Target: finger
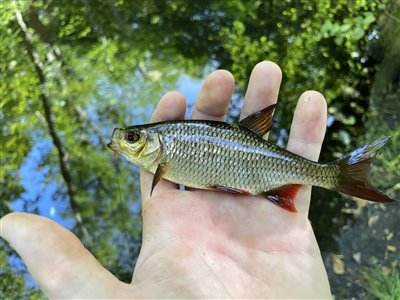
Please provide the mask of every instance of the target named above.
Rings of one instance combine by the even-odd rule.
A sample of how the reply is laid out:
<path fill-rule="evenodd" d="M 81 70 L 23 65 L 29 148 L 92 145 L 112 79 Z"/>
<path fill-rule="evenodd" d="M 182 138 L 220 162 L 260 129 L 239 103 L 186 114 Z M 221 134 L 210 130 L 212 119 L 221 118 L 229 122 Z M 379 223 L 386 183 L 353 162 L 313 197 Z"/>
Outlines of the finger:
<path fill-rule="evenodd" d="M 1 219 L 1 235 L 19 254 L 27 266 L 30 272 L 45 294 L 51 298 L 106 298 L 115 297 L 114 293 L 121 289 L 125 289 L 124 283 L 118 281 L 114 276 L 101 266 L 73 233 L 49 219 L 25 213 L 11 213 Z"/>
<path fill-rule="evenodd" d="M 151 122 L 156 122 L 172 120 L 176 120 L 183 119 L 185 114 L 186 106 L 185 99 L 183 95 L 177 92 L 168 92 L 161 98 L 151 118 Z M 141 168 L 140 173 L 142 198 L 145 202 L 150 196 L 150 194 L 153 177 L 154 175 L 147 171 Z M 176 189 L 179 187 L 177 185 L 171 182 L 164 180 L 160 180 L 155 188 L 154 187 L 153 195 L 157 195 L 158 193 L 162 193 L 170 189 Z"/>
<path fill-rule="evenodd" d="M 217 70 L 210 74 L 206 79 L 198 96 L 192 115 L 192 119 L 219 120 L 223 120 L 234 90 L 234 80 L 233 76 L 230 72 L 223 70 Z"/>
<path fill-rule="evenodd" d="M 170 91 L 165 94 L 160 100 L 151 118 L 150 122 L 157 122 L 183 119 L 185 114 L 186 109 L 186 105 L 185 98 L 181 93 L 174 91 Z"/>
<path fill-rule="evenodd" d="M 327 111 L 327 107 L 325 99 L 321 94 L 315 91 L 307 91 L 301 95 L 296 108 L 290 132 L 287 149 L 301 156 L 314 161 L 318 161 L 319 156 L 326 129 Z M 296 201 L 296 205 L 299 211 L 308 212 L 310 203 L 311 187 L 306 185 L 298 194 Z"/>
<path fill-rule="evenodd" d="M 242 119 L 251 114 L 260 110 L 277 102 L 282 75 L 281 69 L 274 62 L 264 61 L 257 64 L 253 69 L 250 78 L 240 119 Z"/>

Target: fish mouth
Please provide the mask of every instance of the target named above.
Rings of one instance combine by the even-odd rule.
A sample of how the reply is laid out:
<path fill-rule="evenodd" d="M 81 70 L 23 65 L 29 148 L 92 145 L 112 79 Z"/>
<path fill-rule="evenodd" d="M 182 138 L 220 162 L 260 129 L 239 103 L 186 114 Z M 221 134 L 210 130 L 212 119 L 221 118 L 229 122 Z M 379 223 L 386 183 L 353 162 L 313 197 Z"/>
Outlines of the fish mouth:
<path fill-rule="evenodd" d="M 116 152 L 120 149 L 119 144 L 119 140 L 120 130 L 119 128 L 115 128 L 112 134 L 111 138 L 111 142 L 107 144 L 107 147 Z"/>

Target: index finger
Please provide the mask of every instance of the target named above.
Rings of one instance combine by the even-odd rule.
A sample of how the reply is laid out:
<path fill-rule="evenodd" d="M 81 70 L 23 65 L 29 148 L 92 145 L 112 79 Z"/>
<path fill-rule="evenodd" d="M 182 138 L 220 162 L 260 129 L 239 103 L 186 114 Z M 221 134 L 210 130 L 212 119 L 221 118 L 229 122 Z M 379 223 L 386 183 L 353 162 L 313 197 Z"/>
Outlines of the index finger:
<path fill-rule="evenodd" d="M 186 104 L 184 96 L 177 92 L 168 92 L 162 97 L 155 110 L 151 118 L 151 122 L 156 122 L 172 120 L 178 120 L 184 118 L 186 108 Z M 145 202 L 149 199 L 151 190 L 152 182 L 154 175 L 143 168 L 140 168 L 141 193 L 142 197 L 142 201 Z M 160 180 L 153 192 L 153 195 L 156 195 L 172 189 L 177 189 L 178 185 L 175 184 L 166 180 Z"/>

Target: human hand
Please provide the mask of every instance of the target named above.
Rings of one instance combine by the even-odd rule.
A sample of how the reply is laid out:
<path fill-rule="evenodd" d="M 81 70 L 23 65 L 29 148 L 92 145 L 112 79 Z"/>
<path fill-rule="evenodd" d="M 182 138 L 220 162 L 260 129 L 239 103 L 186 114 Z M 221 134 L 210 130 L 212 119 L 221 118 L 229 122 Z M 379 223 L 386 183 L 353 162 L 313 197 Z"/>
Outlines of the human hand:
<path fill-rule="evenodd" d="M 152 174 L 141 169 L 143 220 L 143 242 L 131 285 L 121 282 L 99 264 L 72 233 L 48 219 L 28 214 L 14 213 L 3 218 L 1 235 L 15 248 L 44 292 L 51 298 L 316 298 L 331 298 L 328 280 L 319 249 L 307 215 L 310 202 L 311 187 L 303 186 L 296 196 L 295 203 L 298 213 L 291 213 L 260 197 L 199 190 L 179 190 L 176 184 L 163 180 L 158 183 L 150 197 Z M 287 149 L 311 160 L 318 160 L 326 125 L 326 104 L 323 96 L 316 92 L 308 91 L 300 97 L 294 116 Z M 228 71 L 214 71 L 208 76 L 198 97 L 192 118 L 223 120 L 234 89 L 234 79 Z M 269 62 L 261 62 L 253 69 L 245 99 L 241 118 L 276 102 L 281 80 L 281 72 L 278 66 Z M 183 96 L 174 91 L 163 96 L 153 115 L 152 122 L 184 118 L 186 104 Z"/>

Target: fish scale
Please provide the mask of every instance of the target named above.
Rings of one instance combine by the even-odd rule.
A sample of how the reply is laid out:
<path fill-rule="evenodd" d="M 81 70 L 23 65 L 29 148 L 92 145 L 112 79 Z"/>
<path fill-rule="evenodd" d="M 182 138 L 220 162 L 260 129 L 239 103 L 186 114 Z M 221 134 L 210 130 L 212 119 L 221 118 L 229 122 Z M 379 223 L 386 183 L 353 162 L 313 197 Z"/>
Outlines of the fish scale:
<path fill-rule="evenodd" d="M 246 131 L 226 123 L 189 121 L 178 126 L 174 123 L 164 123 L 147 130 L 159 135 L 164 148 L 166 160 L 171 164 L 171 168 L 163 178 L 192 187 L 206 189 L 220 186 L 233 187 L 254 194 L 259 194 L 289 183 L 319 185 L 329 188 L 335 185 L 337 180 L 338 167 L 322 165 L 305 159 L 272 144 L 250 131 Z M 193 159 L 195 163 L 195 169 L 193 165 Z"/>
<path fill-rule="evenodd" d="M 268 132 L 272 125 L 272 113 L 276 105 L 272 105 L 236 123 L 230 124 L 216 121 L 198 120 L 172 121 L 140 125 L 114 129 L 112 140 L 107 146 L 114 151 L 123 156 L 129 161 L 146 169 L 154 174 L 151 192 L 161 178 L 193 188 L 220 190 L 245 194 L 262 195 L 274 203 L 292 212 L 296 211 L 293 200 L 300 185 L 314 185 L 377 202 L 390 202 L 395 201 L 372 186 L 369 176 L 371 164 L 379 149 L 387 142 L 389 138 L 383 138 L 363 146 L 335 161 L 325 164 L 310 161 L 263 139 L 262 136 Z"/>

